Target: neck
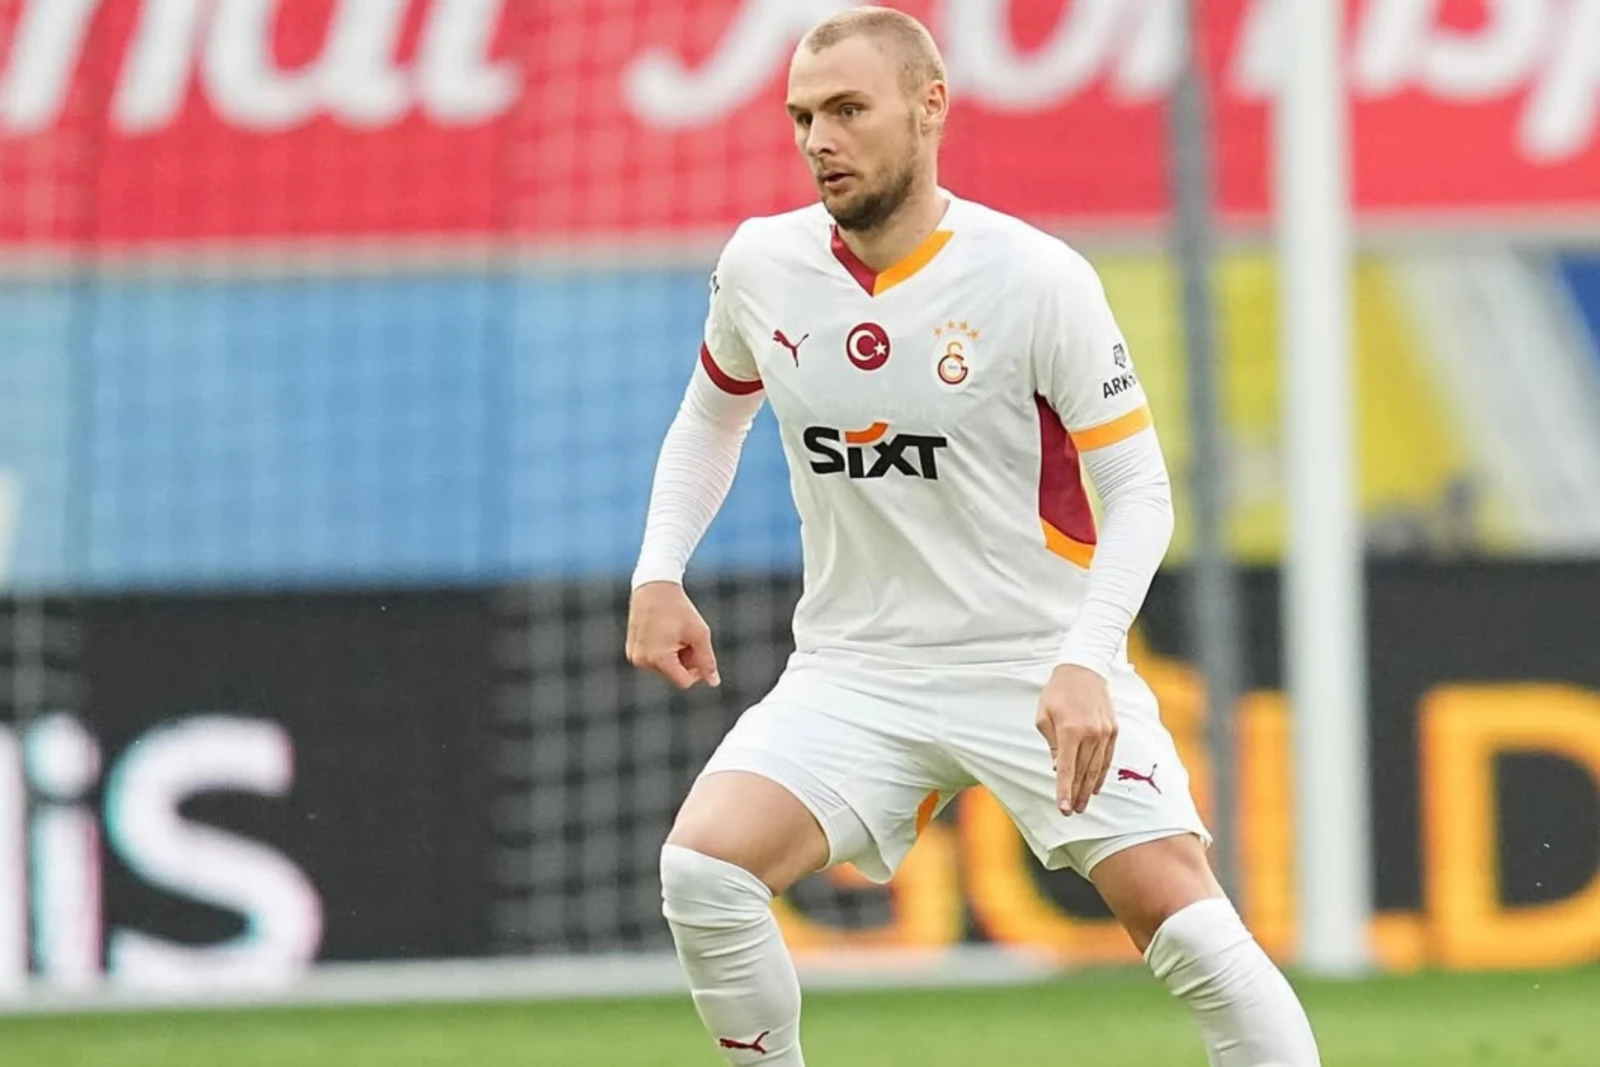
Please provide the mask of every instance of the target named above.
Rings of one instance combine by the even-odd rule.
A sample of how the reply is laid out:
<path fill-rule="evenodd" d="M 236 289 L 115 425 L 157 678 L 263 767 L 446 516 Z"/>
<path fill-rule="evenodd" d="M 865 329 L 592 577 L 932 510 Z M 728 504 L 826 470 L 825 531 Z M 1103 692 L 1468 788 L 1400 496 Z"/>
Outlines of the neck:
<path fill-rule="evenodd" d="M 923 243 L 938 227 L 948 206 L 946 198 L 939 192 L 936 181 L 930 180 L 920 183 L 896 212 L 881 225 L 870 230 L 856 231 L 840 231 L 843 242 L 866 265 L 876 271 L 883 271 L 902 261 Z"/>

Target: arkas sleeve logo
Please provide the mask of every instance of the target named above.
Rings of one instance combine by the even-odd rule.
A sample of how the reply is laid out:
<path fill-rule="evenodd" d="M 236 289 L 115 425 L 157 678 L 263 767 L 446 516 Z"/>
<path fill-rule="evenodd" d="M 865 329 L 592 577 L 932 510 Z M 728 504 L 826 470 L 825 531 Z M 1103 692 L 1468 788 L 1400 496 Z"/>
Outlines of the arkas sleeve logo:
<path fill-rule="evenodd" d="M 1126 347 L 1122 342 L 1115 342 L 1112 348 L 1112 361 L 1121 373 L 1115 375 L 1102 383 L 1102 398 L 1108 400 L 1133 390 L 1139 386 L 1139 379 L 1132 369 Z"/>

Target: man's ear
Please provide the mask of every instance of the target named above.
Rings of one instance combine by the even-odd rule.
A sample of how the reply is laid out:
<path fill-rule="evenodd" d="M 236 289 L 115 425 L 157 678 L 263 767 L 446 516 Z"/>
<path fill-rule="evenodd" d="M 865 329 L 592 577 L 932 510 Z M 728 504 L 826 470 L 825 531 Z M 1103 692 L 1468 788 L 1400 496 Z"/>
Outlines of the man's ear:
<path fill-rule="evenodd" d="M 923 90 L 920 102 L 920 110 L 922 125 L 926 131 L 933 132 L 944 125 L 948 115 L 949 102 L 947 85 L 940 80 L 929 83 Z"/>

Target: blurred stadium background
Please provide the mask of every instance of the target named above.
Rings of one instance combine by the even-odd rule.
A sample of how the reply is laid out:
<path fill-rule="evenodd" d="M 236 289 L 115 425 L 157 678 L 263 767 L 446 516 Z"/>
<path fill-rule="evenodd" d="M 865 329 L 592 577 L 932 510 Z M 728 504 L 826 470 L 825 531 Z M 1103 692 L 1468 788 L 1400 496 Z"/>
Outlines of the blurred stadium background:
<path fill-rule="evenodd" d="M 629 671 L 620 654 L 626 595 L 656 451 L 697 351 L 711 261 L 739 218 L 801 204 L 810 195 L 779 106 L 785 59 L 800 31 L 847 0 L 0 0 L 0 1010 L 0 1059 L 22 1064 L 710 1063 L 660 922 L 654 855 L 691 776 L 733 719 L 781 669 L 798 581 L 798 534 L 770 414 L 757 425 L 731 498 L 696 559 L 691 585 L 718 638 L 725 687 L 683 697 Z M 1595 0 L 1361 0 L 1349 6 L 1358 492 L 1366 565 L 1374 978 L 1306 987 L 1332 1064 L 1593 1064 L 1600 948 L 1600 5 Z M 1207 705 L 1185 598 L 1194 550 L 1188 351 L 1171 236 L 1167 105 L 1181 57 L 1173 4 L 1156 0 L 935 0 L 902 4 L 936 28 L 959 102 L 946 149 L 945 185 L 1067 235 L 1097 262 L 1141 365 L 1180 489 L 1178 539 L 1134 642 L 1210 805 Z M 1127 970 L 1139 961 L 1081 880 L 1037 872 L 993 800 L 973 792 L 934 823 L 893 887 L 873 888 L 844 871 L 802 884 L 778 910 L 818 989 L 954 988 L 812 999 L 819 1063 L 1027 1063 L 1067 1032 L 1098 1046 L 1101 1064 L 1198 1063 L 1182 1012 Z M 1236 863 L 1243 909 L 1270 952 L 1298 962 L 1295 775 L 1279 620 L 1285 501 L 1278 262 L 1273 241 L 1270 100 L 1282 74 L 1270 0 L 1207 0 L 1199 26 L 1211 94 L 1219 256 L 1214 271 L 1231 557 L 1239 564 L 1244 695 L 1235 710 Z M 355 1002 L 365 1009 L 84 1020 L 63 1010 Z M 468 998 L 506 1006 L 405 1007 Z M 1032 979 L 1039 990 L 975 988 Z"/>

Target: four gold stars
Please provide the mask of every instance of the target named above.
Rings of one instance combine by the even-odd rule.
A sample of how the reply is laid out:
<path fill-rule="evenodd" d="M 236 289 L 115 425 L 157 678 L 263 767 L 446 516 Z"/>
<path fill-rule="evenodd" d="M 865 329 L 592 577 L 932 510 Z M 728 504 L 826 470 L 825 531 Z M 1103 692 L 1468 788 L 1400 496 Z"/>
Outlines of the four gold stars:
<path fill-rule="evenodd" d="M 941 338 L 948 334 L 958 334 L 975 341 L 980 340 L 980 331 L 973 328 L 968 320 L 962 320 L 958 322 L 951 318 L 945 324 L 935 327 L 934 332 L 936 338 Z"/>

